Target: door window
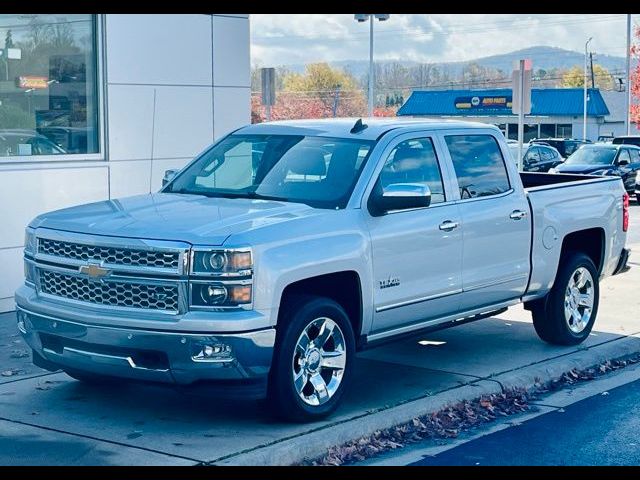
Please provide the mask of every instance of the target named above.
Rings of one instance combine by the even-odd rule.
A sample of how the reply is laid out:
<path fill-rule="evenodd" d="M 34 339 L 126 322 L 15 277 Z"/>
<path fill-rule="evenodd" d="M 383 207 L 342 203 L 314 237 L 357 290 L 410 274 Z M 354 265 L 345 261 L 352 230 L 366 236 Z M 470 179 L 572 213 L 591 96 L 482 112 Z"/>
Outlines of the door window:
<path fill-rule="evenodd" d="M 404 183 L 417 183 L 427 185 L 431 192 L 431 204 L 441 203 L 445 201 L 444 188 L 437 158 L 431 139 L 427 138 L 419 138 L 401 142 L 393 149 L 385 163 L 379 180 L 383 188 L 391 184 Z"/>
<path fill-rule="evenodd" d="M 530 164 L 540 163 L 540 155 L 539 148 L 535 147 L 531 148 L 530 147 L 525 156 L 524 161 Z"/>
<path fill-rule="evenodd" d="M 496 139 L 490 135 L 455 135 L 445 137 L 446 142 L 451 156 L 458 182 L 461 198 L 466 199 L 494 195 L 506 192 L 510 189 L 509 181 L 504 160 Z"/>

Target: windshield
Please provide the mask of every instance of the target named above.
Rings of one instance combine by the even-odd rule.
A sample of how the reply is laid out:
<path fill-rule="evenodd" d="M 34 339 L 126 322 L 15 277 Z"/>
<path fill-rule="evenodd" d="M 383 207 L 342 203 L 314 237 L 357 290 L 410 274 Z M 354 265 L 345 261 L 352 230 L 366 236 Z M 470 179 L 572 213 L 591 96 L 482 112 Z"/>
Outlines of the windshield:
<path fill-rule="evenodd" d="M 347 202 L 374 143 L 369 141 L 306 136 L 282 135 L 230 135 L 215 145 L 179 174 L 163 191 L 167 192 L 196 194 L 214 197 L 241 198 L 256 198 L 297 202 L 320 208 L 344 208 Z"/>
<path fill-rule="evenodd" d="M 617 148 L 603 148 L 583 146 L 570 155 L 564 163 L 566 164 L 581 165 L 612 165 L 616 154 Z"/>

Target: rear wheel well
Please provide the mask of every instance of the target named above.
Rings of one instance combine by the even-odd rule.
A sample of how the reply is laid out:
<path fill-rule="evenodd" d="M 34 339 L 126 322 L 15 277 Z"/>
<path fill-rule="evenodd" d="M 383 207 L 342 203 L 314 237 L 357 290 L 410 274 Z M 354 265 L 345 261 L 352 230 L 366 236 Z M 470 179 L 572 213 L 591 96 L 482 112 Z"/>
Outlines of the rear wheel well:
<path fill-rule="evenodd" d="M 359 275 L 354 271 L 342 271 L 309 278 L 295 282 L 287 286 L 283 291 L 280 304 L 279 317 L 283 314 L 286 305 L 290 303 L 294 298 L 304 295 L 313 295 L 329 298 L 340 304 L 347 314 L 353 327 L 354 337 L 358 338 L 360 334 L 362 325 L 362 304 L 361 285 Z"/>
<path fill-rule="evenodd" d="M 570 252 L 581 252 L 590 257 L 596 267 L 599 275 L 601 273 L 603 266 L 605 239 L 605 231 L 601 228 L 592 228 L 569 233 L 563 240 L 560 260 Z"/>

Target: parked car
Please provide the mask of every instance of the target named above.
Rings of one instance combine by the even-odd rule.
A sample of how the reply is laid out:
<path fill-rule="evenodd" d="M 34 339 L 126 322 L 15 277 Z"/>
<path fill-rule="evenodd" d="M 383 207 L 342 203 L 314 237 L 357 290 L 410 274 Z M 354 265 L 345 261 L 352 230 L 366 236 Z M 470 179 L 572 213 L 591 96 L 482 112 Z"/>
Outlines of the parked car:
<path fill-rule="evenodd" d="M 560 164 L 564 161 L 557 149 L 548 145 L 538 144 L 527 144 L 523 145 L 523 171 L 532 172 L 546 172 L 550 169 Z M 517 142 L 514 144 L 508 144 L 509 149 L 515 162 L 518 154 L 518 146 Z"/>
<path fill-rule="evenodd" d="M 583 146 L 573 154 L 562 164 L 550 170 L 550 173 L 565 173 L 612 176 L 622 177 L 626 192 L 633 196 L 635 192 L 635 185 L 636 173 L 640 168 L 640 147 L 624 144 L 593 144 Z"/>
<path fill-rule="evenodd" d="M 10 130 L 0 130 L 0 156 L 19 156 L 42 155 L 57 155 L 67 153 L 66 151 L 46 137 L 32 130 L 24 129 Z"/>
<path fill-rule="evenodd" d="M 620 136 L 613 138 L 612 143 L 615 144 L 628 144 L 633 145 L 640 146 L 640 135 L 630 135 L 628 136 Z"/>
<path fill-rule="evenodd" d="M 540 139 L 534 139 L 529 143 L 534 143 L 552 146 L 558 150 L 560 154 L 563 158 L 567 158 L 581 146 L 585 144 L 593 143 L 587 140 L 570 139 L 562 138 L 542 138 Z"/>
<path fill-rule="evenodd" d="M 62 369 L 76 379 L 92 382 L 115 377 L 187 386 L 221 382 L 225 389 L 248 385 L 266 395 L 275 413 L 289 420 L 314 420 L 335 411 L 355 373 L 355 352 L 409 334 L 457 325 L 495 315 L 520 302 L 532 313 L 534 328 L 542 340 L 557 345 L 577 345 L 588 337 L 598 314 L 599 279 L 624 271 L 627 261 L 628 197 L 619 178 L 517 172 L 502 134 L 496 127 L 478 123 L 402 119 L 276 121 L 246 126 L 222 138 L 169 179 L 160 192 L 72 207 L 39 215 L 27 226 L 24 253 L 26 281 L 16 292 L 18 328 L 33 351 L 33 363 L 50 370 Z"/>

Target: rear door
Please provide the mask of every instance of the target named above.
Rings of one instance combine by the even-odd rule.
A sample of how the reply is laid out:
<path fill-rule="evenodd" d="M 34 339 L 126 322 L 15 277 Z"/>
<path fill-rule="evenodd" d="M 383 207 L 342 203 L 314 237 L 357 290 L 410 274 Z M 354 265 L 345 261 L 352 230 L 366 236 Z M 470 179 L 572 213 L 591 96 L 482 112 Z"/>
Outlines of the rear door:
<path fill-rule="evenodd" d="M 458 202 L 462 219 L 463 245 L 462 275 L 463 284 L 462 309 L 468 310 L 520 297 L 525 291 L 528 282 L 531 226 L 528 203 L 519 178 L 512 185 L 498 139 L 492 134 L 468 131 L 464 133 L 444 135 L 444 139 L 455 173 L 459 194 Z"/>

